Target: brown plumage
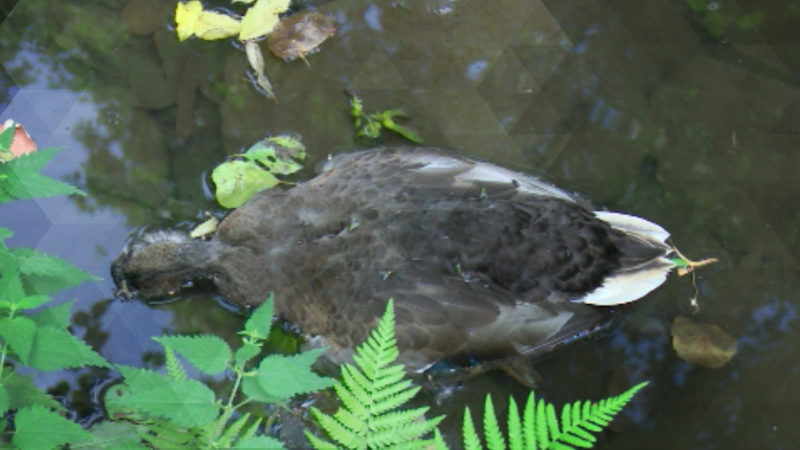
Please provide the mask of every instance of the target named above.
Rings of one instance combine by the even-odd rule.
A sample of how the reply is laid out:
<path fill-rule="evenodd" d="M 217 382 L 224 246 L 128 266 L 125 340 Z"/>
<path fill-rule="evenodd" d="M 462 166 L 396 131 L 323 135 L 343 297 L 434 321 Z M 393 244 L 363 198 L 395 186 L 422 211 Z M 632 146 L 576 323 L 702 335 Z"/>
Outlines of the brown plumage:
<path fill-rule="evenodd" d="M 212 238 L 204 242 L 164 231 L 135 239 L 113 264 L 114 281 L 124 282 L 144 297 L 173 295 L 188 280 L 211 279 L 225 298 L 240 304 L 259 304 L 274 290 L 277 312 L 308 334 L 322 337 L 331 348 L 327 354 L 335 363 L 344 360 L 375 324 L 389 297 L 395 300 L 398 339 L 402 360 L 411 370 L 421 370 L 442 358 L 463 356 L 486 359 L 535 354 L 577 336 L 588 334 L 604 321 L 605 309 L 583 303 L 606 305 L 633 301 L 661 284 L 672 265 L 667 259 L 666 232 L 655 224 L 629 216 L 594 211 L 586 201 L 537 180 L 493 165 L 452 156 L 432 148 L 387 148 L 342 155 L 333 159 L 319 176 L 289 189 L 263 191 L 223 219 Z"/>

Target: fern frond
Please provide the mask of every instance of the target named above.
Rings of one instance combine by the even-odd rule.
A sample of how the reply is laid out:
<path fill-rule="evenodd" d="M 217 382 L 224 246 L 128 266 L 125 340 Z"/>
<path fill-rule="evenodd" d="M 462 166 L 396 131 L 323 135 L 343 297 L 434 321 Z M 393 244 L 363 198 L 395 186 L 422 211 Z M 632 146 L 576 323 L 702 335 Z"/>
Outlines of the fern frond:
<path fill-rule="evenodd" d="M 480 439 L 476 432 L 469 407 L 465 407 L 462 430 L 463 444 L 465 450 L 481 450 L 482 447 Z"/>
<path fill-rule="evenodd" d="M 604 399 L 596 403 L 576 401 L 572 404 L 565 404 L 561 411 L 560 422 L 554 406 L 542 399 L 536 400 L 533 391 L 529 394 L 521 422 L 516 402 L 509 397 L 508 424 L 508 445 L 511 450 L 531 449 L 572 449 L 576 447 L 592 448 L 597 439 L 592 433 L 599 432 L 612 421 L 615 416 L 647 382 L 643 382 L 617 396 Z M 499 427 L 490 397 L 487 395 L 484 408 L 483 424 L 486 443 L 489 450 L 504 449 L 506 444 L 503 434 Z M 464 447 L 468 449 L 482 449 L 481 442 L 473 423 L 469 408 L 465 408 L 462 433 Z"/>
<path fill-rule="evenodd" d="M 484 414 L 483 421 L 484 431 L 487 447 L 491 450 L 505 450 L 505 441 L 501 432 L 499 426 L 490 395 L 487 394 L 484 406 Z"/>
<path fill-rule="evenodd" d="M 187 376 L 185 370 L 178 359 L 173 350 L 168 347 L 164 347 L 165 351 L 166 363 L 166 370 L 168 375 L 176 381 L 182 382 L 186 380 Z"/>
<path fill-rule="evenodd" d="M 394 363 L 399 355 L 394 330 L 393 300 L 389 300 L 386 311 L 375 328 L 361 345 L 357 346 L 353 360 L 355 364 L 342 364 L 341 369 L 341 382 L 334 384 L 334 389 L 342 404 L 339 410 L 332 416 L 312 408 L 312 413 L 320 425 L 337 444 L 347 448 L 382 448 L 388 446 L 399 446 L 405 448 L 415 448 L 435 444 L 433 440 L 423 441 L 422 437 L 431 433 L 443 418 L 425 419 L 424 415 L 429 408 L 420 408 L 408 410 L 397 410 L 417 394 L 420 389 L 407 380 L 404 367 Z M 316 449 L 331 444 L 318 438 L 310 439 Z"/>
<path fill-rule="evenodd" d="M 524 439 L 522 431 L 522 426 L 517 405 L 513 398 L 514 397 L 509 397 L 508 416 L 507 420 L 508 432 L 508 446 L 510 450 L 524 450 Z"/>

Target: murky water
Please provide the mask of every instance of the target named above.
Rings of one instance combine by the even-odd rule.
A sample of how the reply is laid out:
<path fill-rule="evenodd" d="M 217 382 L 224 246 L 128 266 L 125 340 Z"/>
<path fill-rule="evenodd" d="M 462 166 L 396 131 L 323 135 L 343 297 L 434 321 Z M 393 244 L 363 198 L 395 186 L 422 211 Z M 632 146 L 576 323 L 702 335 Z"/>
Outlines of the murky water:
<path fill-rule="evenodd" d="M 228 42 L 178 42 L 168 26 L 173 3 L 150 0 L 59 1 L 29 0 L 2 10 L 10 13 L 0 28 L 0 119 L 12 118 L 24 124 L 40 145 L 65 147 L 44 172 L 80 185 L 89 197 L 20 201 L 0 206 L 0 224 L 17 232 L 10 246 L 28 246 L 63 257 L 104 279 L 60 294 L 59 299 L 78 298 L 73 328 L 116 364 L 142 364 L 160 349 L 149 337 L 167 332 L 216 332 L 233 341 L 242 319 L 205 297 L 158 305 L 110 301 L 113 288 L 107 268 L 130 232 L 142 225 L 163 227 L 195 221 L 213 207 L 203 183 L 212 166 L 267 134 L 289 132 L 301 135 L 310 150 L 309 168 L 330 154 L 368 146 L 354 138 L 344 89 L 360 93 L 369 111 L 403 107 L 427 143 L 541 175 L 563 187 L 583 192 L 609 208 L 646 217 L 665 226 L 689 257 L 716 256 L 722 261 L 698 273 L 700 311 L 694 318 L 721 325 L 738 339 L 739 353 L 722 369 L 701 369 L 679 360 L 672 349 L 669 327 L 675 315 L 692 315 L 688 302 L 695 292 L 689 279 L 672 277 L 661 289 L 626 309 L 622 323 L 600 337 L 563 348 L 536 361 L 543 380 L 539 393 L 555 403 L 606 396 L 645 379 L 652 382 L 602 440 L 604 448 L 796 448 L 800 443 L 796 420 L 800 407 L 798 311 L 800 284 L 800 177 L 800 6 L 788 0 L 744 6 L 743 2 L 691 0 L 573 2 L 442 0 L 297 2 L 335 17 L 338 33 L 304 64 L 267 58 L 267 71 L 281 103 L 257 95 L 245 75 L 245 53 Z M 501 374 L 471 380 L 448 401 L 453 424 L 463 404 L 476 404 L 489 391 L 497 398 L 523 392 Z M 39 376 L 39 383 L 68 393 L 84 414 L 91 415 L 91 374 L 59 373 Z M 403 142 L 387 135 L 385 145 Z"/>

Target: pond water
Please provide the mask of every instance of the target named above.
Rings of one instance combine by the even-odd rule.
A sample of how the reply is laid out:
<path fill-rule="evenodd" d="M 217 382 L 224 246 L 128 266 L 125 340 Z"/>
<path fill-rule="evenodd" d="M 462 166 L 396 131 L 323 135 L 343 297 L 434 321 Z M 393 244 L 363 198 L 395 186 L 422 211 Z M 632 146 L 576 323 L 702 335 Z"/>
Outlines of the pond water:
<path fill-rule="evenodd" d="M 624 310 L 620 324 L 595 339 L 570 345 L 535 360 L 543 380 L 537 392 L 558 405 L 575 399 L 604 397 L 646 379 L 650 382 L 601 441 L 601 448 L 798 448 L 800 433 L 795 423 L 800 411 L 800 316 L 800 208 L 800 5 L 784 0 L 747 4 L 730 0 L 577 1 L 503 0 L 298 1 L 295 9 L 313 8 L 334 18 L 338 32 L 307 60 L 285 63 L 267 55 L 266 70 L 280 103 L 258 94 L 247 79 L 245 52 L 228 42 L 178 41 L 170 25 L 174 3 L 157 0 L 31 1 L 2 3 L 5 19 L 0 27 L 0 120 L 11 118 L 24 124 L 41 147 L 64 147 L 43 173 L 79 185 L 89 196 L 16 202 L 0 205 L 0 224 L 16 232 L 8 245 L 33 247 L 60 256 L 103 279 L 59 294 L 59 301 L 78 298 L 72 328 L 113 363 L 143 365 L 158 360 L 159 345 L 149 338 L 164 333 L 215 332 L 233 341 L 243 319 L 205 296 L 159 305 L 113 301 L 109 266 L 130 233 L 145 225 L 156 228 L 197 223 L 205 210 L 220 211 L 209 198 L 206 175 L 216 164 L 268 134 L 293 133 L 302 137 L 310 152 L 305 177 L 328 155 L 370 146 L 355 138 L 344 89 L 359 93 L 368 111 L 402 107 L 427 143 L 542 176 L 560 186 L 584 193 L 606 207 L 652 219 L 671 231 L 675 243 L 691 257 L 716 256 L 721 262 L 697 273 L 699 313 L 688 304 L 695 291 L 690 278 L 671 277 L 662 288 Z M 678 314 L 721 325 L 738 340 L 738 354 L 721 369 L 704 369 L 679 360 L 671 347 L 670 324 Z M 502 374 L 489 374 L 469 381 L 433 412 L 448 412 L 451 427 L 464 404 L 477 405 L 488 391 L 497 399 L 525 392 Z M 64 395 L 85 419 L 99 411 L 93 399 L 100 381 L 89 371 L 39 375 L 37 382 Z M 403 144 L 401 137 L 386 136 L 383 144 Z"/>

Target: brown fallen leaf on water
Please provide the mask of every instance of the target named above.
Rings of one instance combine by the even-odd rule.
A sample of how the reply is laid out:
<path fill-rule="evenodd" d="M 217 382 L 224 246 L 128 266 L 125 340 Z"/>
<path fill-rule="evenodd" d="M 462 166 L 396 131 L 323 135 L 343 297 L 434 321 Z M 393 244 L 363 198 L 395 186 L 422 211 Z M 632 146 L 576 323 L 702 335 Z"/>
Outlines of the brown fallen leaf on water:
<path fill-rule="evenodd" d="M 301 57 L 305 62 L 305 56 L 315 50 L 329 37 L 335 34 L 335 29 L 333 19 L 320 13 L 312 12 L 302 12 L 283 19 L 277 24 L 268 36 L 267 41 L 268 48 L 274 55 L 287 61 L 291 61 Z"/>
<path fill-rule="evenodd" d="M 737 352 L 737 342 L 733 337 L 718 325 L 710 323 L 696 322 L 682 316 L 676 316 L 670 329 L 673 337 L 673 347 L 681 359 L 696 365 L 709 368 L 719 368 L 726 364 Z"/>
<path fill-rule="evenodd" d="M 35 152 L 38 148 L 36 144 L 21 124 L 15 122 L 11 119 L 7 119 L 0 127 L 0 132 L 4 131 L 8 128 L 12 126 L 14 127 L 14 134 L 9 150 L 13 157 L 18 157 L 22 155 Z"/>

